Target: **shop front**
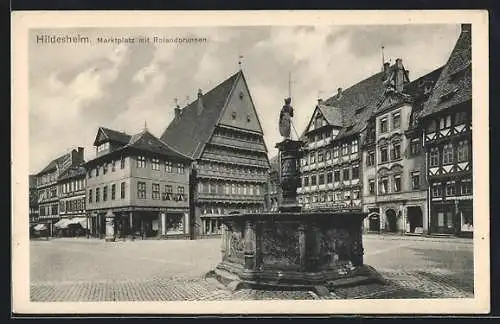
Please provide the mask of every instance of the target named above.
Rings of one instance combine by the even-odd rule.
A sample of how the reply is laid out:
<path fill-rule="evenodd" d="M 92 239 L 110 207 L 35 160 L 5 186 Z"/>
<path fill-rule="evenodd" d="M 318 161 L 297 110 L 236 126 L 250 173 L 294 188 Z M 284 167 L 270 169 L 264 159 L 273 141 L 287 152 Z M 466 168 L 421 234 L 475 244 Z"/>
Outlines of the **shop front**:
<path fill-rule="evenodd" d="M 434 202 L 431 203 L 431 233 L 439 234 L 458 235 L 456 236 L 472 237 L 474 224 L 473 219 L 473 210 L 472 199 L 468 199 L 466 200 L 453 200 Z"/>

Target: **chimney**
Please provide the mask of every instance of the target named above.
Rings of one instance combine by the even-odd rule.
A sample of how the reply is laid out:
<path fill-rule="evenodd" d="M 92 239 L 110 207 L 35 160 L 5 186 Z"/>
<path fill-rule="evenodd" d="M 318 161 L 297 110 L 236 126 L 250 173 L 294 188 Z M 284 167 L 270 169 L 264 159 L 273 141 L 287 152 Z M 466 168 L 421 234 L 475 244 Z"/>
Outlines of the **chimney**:
<path fill-rule="evenodd" d="M 339 87 L 337 90 L 337 99 L 340 99 L 342 96 L 342 88 Z"/>
<path fill-rule="evenodd" d="M 318 98 L 318 105 L 322 105 L 323 103 L 323 99 L 322 98 Z"/>
<path fill-rule="evenodd" d="M 198 89 L 198 95 L 197 93 L 198 99 L 198 114 L 200 114 L 203 110 L 204 106 L 203 105 L 203 93 L 201 89 Z"/>
<path fill-rule="evenodd" d="M 461 24 L 461 32 L 464 33 L 468 32 L 469 34 L 471 31 L 471 24 Z"/>
<path fill-rule="evenodd" d="M 73 165 L 82 163 L 84 160 L 84 148 L 82 147 L 78 147 L 76 151 L 74 148 L 71 152 L 71 164 Z"/>
<path fill-rule="evenodd" d="M 175 106 L 174 113 L 175 111 L 175 116 L 174 120 L 177 120 L 181 115 L 181 110 L 179 105 L 177 99 L 175 99 Z"/>
<path fill-rule="evenodd" d="M 395 88 L 396 92 L 401 92 L 403 91 L 404 81 L 404 69 L 401 58 L 397 58 L 396 60 L 395 67 Z"/>

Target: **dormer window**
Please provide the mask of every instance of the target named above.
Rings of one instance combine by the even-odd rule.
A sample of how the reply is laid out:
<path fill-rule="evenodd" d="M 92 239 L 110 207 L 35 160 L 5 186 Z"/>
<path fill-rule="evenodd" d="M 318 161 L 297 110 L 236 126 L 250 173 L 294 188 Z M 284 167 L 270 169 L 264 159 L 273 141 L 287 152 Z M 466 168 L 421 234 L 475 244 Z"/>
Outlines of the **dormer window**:
<path fill-rule="evenodd" d="M 100 144 L 97 148 L 97 152 L 101 152 L 109 149 L 109 142 L 107 142 Z"/>

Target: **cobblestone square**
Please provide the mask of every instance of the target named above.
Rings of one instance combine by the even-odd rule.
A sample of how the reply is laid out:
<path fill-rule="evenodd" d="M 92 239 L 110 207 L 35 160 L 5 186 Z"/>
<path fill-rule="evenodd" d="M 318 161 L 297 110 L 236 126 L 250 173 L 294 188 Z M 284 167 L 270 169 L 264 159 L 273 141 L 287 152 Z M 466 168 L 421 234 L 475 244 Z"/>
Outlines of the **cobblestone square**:
<path fill-rule="evenodd" d="M 53 239 L 46 241 L 31 241 L 30 260 L 31 291 L 30 296 L 32 301 L 55 302 L 60 301 L 171 301 L 218 300 L 293 299 L 319 299 L 314 293 L 305 291 L 261 291 L 244 288 L 233 293 L 203 278 L 204 274 L 215 267 L 220 259 L 220 239 L 212 239 L 188 241 L 182 240 L 154 240 L 114 242 L 82 238 L 78 239 Z M 366 285 L 353 288 L 338 289 L 326 299 L 395 298 L 457 298 L 474 297 L 472 240 L 401 237 L 366 235 L 364 239 L 365 263 L 375 268 L 389 281 L 388 285 Z"/>

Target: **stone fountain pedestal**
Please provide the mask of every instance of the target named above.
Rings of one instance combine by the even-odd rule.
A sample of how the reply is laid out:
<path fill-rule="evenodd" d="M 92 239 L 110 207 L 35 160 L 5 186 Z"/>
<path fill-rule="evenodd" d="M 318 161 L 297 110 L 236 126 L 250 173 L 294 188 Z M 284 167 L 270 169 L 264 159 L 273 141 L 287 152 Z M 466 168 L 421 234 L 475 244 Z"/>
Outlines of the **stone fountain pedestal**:
<path fill-rule="evenodd" d="M 362 284 L 376 281 L 384 284 L 382 277 L 372 268 L 363 264 L 362 223 L 367 214 L 355 209 L 347 210 L 311 211 L 303 212 L 296 201 L 296 192 L 299 179 L 298 162 L 302 154 L 303 142 L 286 139 L 276 145 L 280 152 L 280 179 L 283 196 L 282 203 L 278 212 L 241 214 L 220 216 L 223 226 L 222 247 L 221 245 L 222 259 L 215 269 L 207 274 L 233 290 L 241 288 L 279 289 L 284 290 L 296 289 L 313 291 L 320 296 L 324 296 L 337 287 Z"/>
<path fill-rule="evenodd" d="M 365 213 L 342 211 L 336 213 L 326 212 L 292 212 L 232 215 L 221 217 L 224 227 L 221 250 L 223 259 L 209 275 L 233 290 L 244 288 L 277 289 L 287 290 L 296 289 L 313 291 L 320 296 L 326 295 L 336 287 L 361 284 L 376 281 L 383 283 L 383 279 L 370 267 L 363 264 L 363 252 L 361 226 Z"/>

